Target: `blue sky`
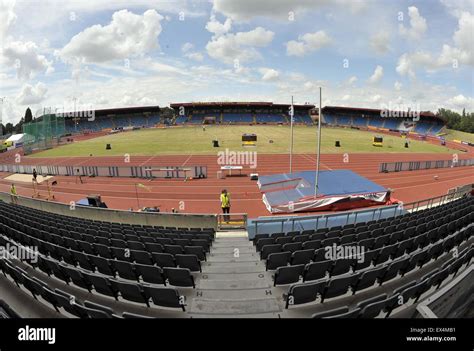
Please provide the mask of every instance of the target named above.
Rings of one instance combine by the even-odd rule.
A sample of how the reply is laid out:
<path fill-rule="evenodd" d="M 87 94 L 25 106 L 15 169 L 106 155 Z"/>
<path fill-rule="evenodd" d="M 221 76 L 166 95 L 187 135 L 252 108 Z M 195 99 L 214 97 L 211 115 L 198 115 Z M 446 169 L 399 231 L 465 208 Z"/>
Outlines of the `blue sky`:
<path fill-rule="evenodd" d="M 262 101 L 289 102 L 292 95 L 298 103 L 317 103 L 319 86 L 323 86 L 323 105 L 337 105 L 382 108 L 386 106 L 436 111 L 440 107 L 473 111 L 474 21 L 474 0 L 426 0 L 422 1 L 354 0 L 256 0 L 172 1 L 122 0 L 118 1 L 0 0 L 0 92 L 3 122 L 16 122 L 28 106 L 34 111 L 47 107 L 71 109 L 74 103 L 81 108 L 103 108 L 148 105 L 167 105 L 172 102 L 205 101 Z"/>

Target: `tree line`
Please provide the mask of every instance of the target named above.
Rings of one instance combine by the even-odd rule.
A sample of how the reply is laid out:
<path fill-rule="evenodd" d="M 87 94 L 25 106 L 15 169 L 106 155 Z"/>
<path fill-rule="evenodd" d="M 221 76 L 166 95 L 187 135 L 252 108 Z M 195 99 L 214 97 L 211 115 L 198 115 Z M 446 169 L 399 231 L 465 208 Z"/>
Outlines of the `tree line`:
<path fill-rule="evenodd" d="M 438 110 L 437 115 L 442 118 L 445 122 L 448 129 L 452 129 L 454 130 L 461 131 L 469 133 L 474 133 L 474 112 L 468 113 L 463 108 L 462 114 L 456 112 L 448 109 L 442 108 Z"/>

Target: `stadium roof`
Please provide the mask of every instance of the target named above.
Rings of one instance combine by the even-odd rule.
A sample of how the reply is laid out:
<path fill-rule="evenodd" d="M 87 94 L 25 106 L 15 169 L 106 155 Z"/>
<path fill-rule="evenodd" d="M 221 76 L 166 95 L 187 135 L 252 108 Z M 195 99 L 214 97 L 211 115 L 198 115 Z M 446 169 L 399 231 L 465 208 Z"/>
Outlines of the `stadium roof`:
<path fill-rule="evenodd" d="M 182 106 L 187 107 L 284 107 L 286 108 L 292 105 L 288 103 L 286 104 L 279 104 L 271 102 L 190 102 L 188 103 L 171 103 L 170 106 L 172 108 L 177 108 Z M 306 108 L 311 109 L 315 107 L 315 105 L 309 104 L 294 104 L 294 108 Z"/>

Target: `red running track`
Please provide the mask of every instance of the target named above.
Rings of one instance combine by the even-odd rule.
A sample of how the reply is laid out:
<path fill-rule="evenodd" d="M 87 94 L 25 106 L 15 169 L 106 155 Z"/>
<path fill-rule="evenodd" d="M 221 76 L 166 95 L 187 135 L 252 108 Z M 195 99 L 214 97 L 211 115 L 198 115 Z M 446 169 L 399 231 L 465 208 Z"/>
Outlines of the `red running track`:
<path fill-rule="evenodd" d="M 106 165 L 127 166 L 136 165 L 159 166 L 178 165 L 183 166 L 200 165 L 208 167 L 208 179 L 190 181 L 161 179 L 149 180 L 126 178 L 83 178 L 85 182 L 81 185 L 75 177 L 55 176 L 58 183 L 54 188 L 54 194 L 57 201 L 67 203 L 83 198 L 88 194 L 100 194 L 109 207 L 120 209 L 138 208 L 135 184 L 139 182 L 145 184 L 148 189 L 138 188 L 139 206 L 160 206 L 162 211 L 170 211 L 173 207 L 181 212 L 194 213 L 215 213 L 220 211 L 219 194 L 224 187 L 231 193 L 232 213 L 248 213 L 250 217 L 270 215 L 261 200 L 261 194 L 255 182 L 246 177 L 228 177 L 224 179 L 217 179 L 217 173 L 221 166 L 217 164 L 217 156 L 189 155 L 176 156 L 132 156 L 128 164 L 123 157 L 85 157 L 37 158 L 21 157 L 21 163 L 26 164 L 70 165 Z M 393 173 L 379 173 L 379 164 L 384 162 L 435 160 L 445 160 L 453 158 L 451 154 L 382 154 L 378 153 L 358 154 L 325 154 L 321 156 L 321 170 L 349 169 L 385 187 L 393 190 L 393 196 L 405 203 L 445 194 L 450 188 L 474 182 L 474 167 L 466 167 Z M 257 172 L 261 175 L 289 172 L 289 155 L 262 155 L 258 154 L 257 169 L 244 169 L 245 174 Z M 315 170 L 316 156 L 308 154 L 294 154 L 293 159 L 293 171 Z M 33 192 L 31 183 L 17 183 L 17 190 L 20 195 L 31 196 Z M 4 179 L 9 174 L 1 173 L 0 191 L 9 191 L 10 182 Z M 458 156 L 461 159 L 474 157 L 471 147 L 469 152 Z M 40 194 L 47 195 L 46 185 L 39 185 Z"/>

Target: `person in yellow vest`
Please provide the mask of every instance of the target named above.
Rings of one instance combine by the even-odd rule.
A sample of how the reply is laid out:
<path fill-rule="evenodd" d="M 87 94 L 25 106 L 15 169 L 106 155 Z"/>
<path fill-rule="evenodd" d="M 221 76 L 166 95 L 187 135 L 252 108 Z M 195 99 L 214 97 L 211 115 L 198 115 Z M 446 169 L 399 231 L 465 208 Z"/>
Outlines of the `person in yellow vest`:
<path fill-rule="evenodd" d="M 222 190 L 220 197 L 222 210 L 224 214 L 229 214 L 230 212 L 230 205 L 231 207 L 230 200 L 230 195 L 225 188 L 224 190 Z M 224 221 L 228 223 L 230 220 L 230 216 L 228 215 L 224 215 Z"/>
<path fill-rule="evenodd" d="M 11 195 L 11 199 L 12 203 L 17 203 L 17 195 L 18 197 L 17 193 L 16 188 L 14 183 L 12 183 L 10 190 Z"/>

